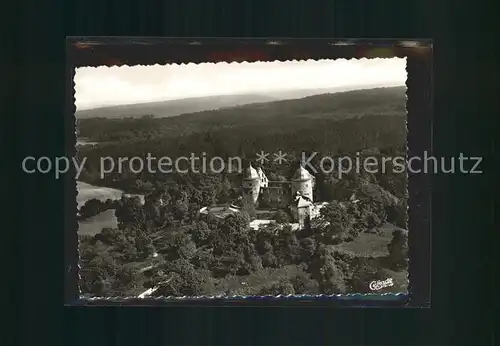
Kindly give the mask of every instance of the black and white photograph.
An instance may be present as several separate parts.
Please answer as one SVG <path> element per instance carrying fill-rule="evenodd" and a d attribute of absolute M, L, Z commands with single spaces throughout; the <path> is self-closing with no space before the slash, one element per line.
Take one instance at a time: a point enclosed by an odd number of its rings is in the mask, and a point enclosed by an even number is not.
<path fill-rule="evenodd" d="M 74 78 L 76 131 L 76 165 L 79 277 L 79 291 L 82 298 L 111 298 L 303 296 L 408 293 L 408 200 L 406 58 L 364 58 L 284 61 L 231 62 L 119 66 L 77 67 Z"/>

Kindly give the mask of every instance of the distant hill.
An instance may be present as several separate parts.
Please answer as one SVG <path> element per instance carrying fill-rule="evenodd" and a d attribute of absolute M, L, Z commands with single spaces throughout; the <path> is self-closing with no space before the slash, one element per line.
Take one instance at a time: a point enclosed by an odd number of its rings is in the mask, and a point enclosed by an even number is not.
<path fill-rule="evenodd" d="M 355 87 L 339 87 L 335 88 L 305 89 L 286 91 L 279 91 L 263 94 L 222 95 L 218 96 L 200 97 L 166 101 L 142 103 L 129 105 L 110 106 L 91 109 L 79 110 L 75 113 L 78 119 L 95 118 L 113 118 L 140 117 L 146 115 L 153 115 L 159 118 L 170 117 L 185 114 L 229 108 L 246 105 L 259 103 L 266 103 L 274 101 L 278 101 L 298 99 L 316 95 L 339 93 L 349 91 L 362 91 Z M 381 88 L 377 84 L 361 90 L 366 90 L 369 88 Z M 403 90 L 405 87 L 395 87 Z"/>
<path fill-rule="evenodd" d="M 276 99 L 281 100 L 296 99 L 303 98 L 316 95 L 326 94 L 341 93 L 351 91 L 357 91 L 373 89 L 388 88 L 406 88 L 403 86 L 396 86 L 398 85 L 391 86 L 375 84 L 371 85 L 366 85 L 362 87 L 358 86 L 348 86 L 329 88 L 302 89 L 297 90 L 279 91 L 268 94 Z"/>
<path fill-rule="evenodd" d="M 401 119 L 404 125 L 406 110 L 406 87 L 389 87 L 310 96 L 301 99 L 297 99 L 248 104 L 244 105 L 214 110 L 208 110 L 175 116 L 158 118 L 158 114 L 152 113 L 155 117 L 127 118 L 97 118 L 79 119 L 78 129 L 80 136 L 96 142 L 113 142 L 119 140 L 136 138 L 175 138 L 192 134 L 210 132 L 222 130 L 227 131 L 235 131 L 242 128 L 246 132 L 252 132 L 261 134 L 292 133 L 305 130 L 309 128 L 322 129 L 326 126 L 331 126 L 334 121 L 381 116 Z M 230 134 L 226 131 L 224 137 Z"/>
<path fill-rule="evenodd" d="M 152 102 L 128 105 L 112 106 L 83 110 L 77 110 L 76 115 L 77 119 L 94 118 L 98 117 L 103 118 L 113 118 L 140 117 L 146 115 L 153 115 L 156 117 L 169 117 L 182 114 L 223 108 L 259 102 L 267 102 L 276 100 L 277 99 L 267 95 L 251 94 L 245 95 L 230 95 L 190 98 L 175 100 L 156 102 Z"/>
<path fill-rule="evenodd" d="M 193 129 L 197 127 L 205 129 L 212 124 L 222 124 L 233 127 L 261 125 L 272 125 L 289 126 L 291 120 L 340 120 L 369 115 L 406 115 L 406 87 L 390 87 L 388 88 L 381 88 L 358 90 L 336 93 L 316 95 L 302 98 L 250 104 L 215 110 L 186 114 L 161 121 L 163 126 L 175 126 L 178 130 L 188 128 Z M 307 124 L 302 122 L 301 127 Z"/>

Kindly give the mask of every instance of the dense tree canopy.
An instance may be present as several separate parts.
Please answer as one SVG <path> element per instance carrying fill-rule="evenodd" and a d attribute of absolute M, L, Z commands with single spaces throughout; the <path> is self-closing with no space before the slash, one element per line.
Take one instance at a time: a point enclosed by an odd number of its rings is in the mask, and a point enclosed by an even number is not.
<path fill-rule="evenodd" d="M 136 295 L 152 287 L 156 296 L 191 296 L 223 294 L 270 295 L 285 294 L 337 294 L 367 290 L 367 282 L 383 277 L 381 263 L 398 273 L 407 269 L 407 176 L 386 168 L 385 172 L 351 171 L 339 177 L 339 166 L 315 173 L 314 200 L 327 203 L 317 219 L 307 219 L 305 229 L 296 230 L 290 226 L 292 218 L 288 210 L 281 210 L 273 216 L 275 223 L 255 230 L 248 225 L 257 215 L 256 207 L 241 200 L 242 211 L 223 218 L 198 214 L 201 207 L 231 203 L 241 194 L 241 177 L 239 173 L 225 171 L 219 174 L 207 172 L 167 173 L 147 171 L 136 173 L 128 164 L 100 179 L 100 157 L 162 157 L 176 157 L 205 152 L 208 158 L 215 155 L 227 158 L 234 156 L 253 159 L 253 154 L 262 150 L 272 153 L 278 148 L 289 154 L 287 162 L 280 165 L 270 161 L 262 166 L 271 180 L 287 180 L 296 168 L 302 153 L 320 152 L 310 163 L 315 167 L 321 167 L 320 156 L 355 158 L 360 153 L 387 158 L 406 155 L 406 127 L 404 96 L 400 88 L 342 95 L 321 95 L 306 99 L 201 112 L 168 118 L 147 117 L 118 119 L 93 118 L 79 120 L 80 135 L 101 143 L 95 146 L 79 148 L 78 155 L 88 159 L 80 178 L 84 181 L 146 195 L 144 204 L 137 198 L 124 196 L 118 201 L 89 200 L 79 210 L 81 218 L 87 218 L 113 208 L 119 225 L 116 229 L 104 229 L 96 236 L 80 236 L 81 281 L 80 288 L 83 293 L 96 296 L 123 295 Z M 344 245 L 356 241 L 366 234 L 375 234 L 388 222 L 401 228 L 394 231 L 383 261 L 338 250 Z"/>

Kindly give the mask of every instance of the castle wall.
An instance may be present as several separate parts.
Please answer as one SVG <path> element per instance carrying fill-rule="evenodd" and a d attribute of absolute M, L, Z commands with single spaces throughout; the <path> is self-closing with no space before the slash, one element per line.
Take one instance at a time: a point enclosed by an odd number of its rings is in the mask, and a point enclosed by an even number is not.
<path fill-rule="evenodd" d="M 279 208 L 284 209 L 288 207 L 292 201 L 290 187 L 286 184 L 282 186 L 263 188 L 260 190 L 262 191 L 260 199 L 265 207 L 272 208 Z"/>

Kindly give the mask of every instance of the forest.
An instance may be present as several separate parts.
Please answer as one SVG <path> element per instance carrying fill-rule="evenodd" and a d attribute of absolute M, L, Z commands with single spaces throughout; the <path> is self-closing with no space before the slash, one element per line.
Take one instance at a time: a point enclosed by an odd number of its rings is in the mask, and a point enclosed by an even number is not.
<path fill-rule="evenodd" d="M 80 236 L 80 290 L 86 296 L 136 296 L 152 287 L 154 296 L 248 295 L 368 293 L 370 281 L 395 278 L 395 285 L 379 292 L 405 292 L 407 283 L 407 175 L 392 172 L 390 167 L 383 173 L 351 172 L 340 180 L 334 172 L 316 174 L 315 200 L 329 202 L 316 219 L 310 220 L 304 230 L 294 231 L 288 223 L 291 216 L 283 212 L 277 213 L 273 224 L 256 230 L 249 227 L 249 223 L 255 216 L 255 210 L 246 206 L 242 212 L 222 219 L 197 213 L 201 207 L 228 203 L 241 195 L 241 176 L 233 171 L 220 174 L 176 173 L 167 174 L 144 172 L 137 174 L 127 171 L 112 173 L 101 179 L 99 173 L 100 157 L 165 156 L 188 156 L 191 152 L 224 157 L 238 156 L 252 161 L 256 152 L 283 150 L 296 159 L 281 165 L 265 164 L 263 168 L 274 179 L 284 179 L 297 168 L 299 152 L 317 152 L 334 157 L 353 156 L 358 152 L 384 157 L 406 156 L 405 88 L 382 88 L 314 96 L 301 99 L 254 104 L 159 119 L 153 113 L 120 119 L 92 118 L 78 120 L 79 135 L 99 145 L 78 147 L 78 156 L 87 158 L 86 167 L 79 179 L 91 184 L 119 188 L 127 192 L 147 195 L 143 206 L 136 197 L 104 202 L 90 200 L 80 210 L 81 219 L 113 208 L 118 221 L 117 229 L 105 229 L 93 236 Z"/>

